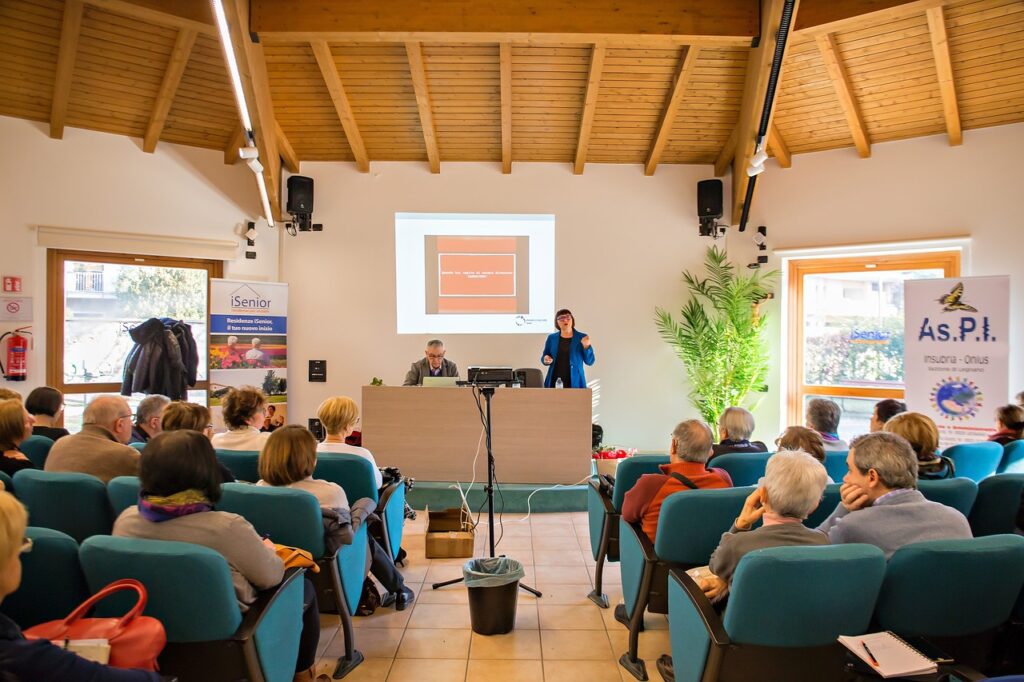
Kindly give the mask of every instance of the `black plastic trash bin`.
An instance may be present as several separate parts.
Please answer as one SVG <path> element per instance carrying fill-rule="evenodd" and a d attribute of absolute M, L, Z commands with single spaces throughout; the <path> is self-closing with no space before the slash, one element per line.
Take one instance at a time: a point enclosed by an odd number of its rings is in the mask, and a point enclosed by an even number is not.
<path fill-rule="evenodd" d="M 472 630 L 479 634 L 486 635 L 503 634 L 512 631 L 515 625 L 518 583 L 524 575 L 523 567 L 518 561 L 504 557 L 473 559 L 464 564 L 464 578 L 468 591 Z"/>

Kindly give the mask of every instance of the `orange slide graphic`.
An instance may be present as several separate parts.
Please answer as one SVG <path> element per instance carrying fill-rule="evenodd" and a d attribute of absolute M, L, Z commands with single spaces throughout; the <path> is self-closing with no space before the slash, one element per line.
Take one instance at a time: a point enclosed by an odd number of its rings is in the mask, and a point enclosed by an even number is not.
<path fill-rule="evenodd" d="M 436 240 L 437 272 L 437 313 L 514 313 L 518 311 L 520 291 L 517 286 L 517 270 L 520 244 L 516 237 L 472 237 L 438 236 Z"/>

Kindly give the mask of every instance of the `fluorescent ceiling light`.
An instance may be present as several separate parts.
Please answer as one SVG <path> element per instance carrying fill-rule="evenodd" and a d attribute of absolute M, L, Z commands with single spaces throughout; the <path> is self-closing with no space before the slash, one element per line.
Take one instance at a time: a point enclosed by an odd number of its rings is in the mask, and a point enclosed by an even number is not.
<path fill-rule="evenodd" d="M 230 76 L 243 126 L 247 131 L 252 132 L 253 128 L 249 115 L 239 72 L 233 49 L 229 28 L 223 6 L 222 0 L 212 0 L 212 2 Z"/>
<path fill-rule="evenodd" d="M 275 225 L 264 177 L 262 173 L 255 173 L 257 181 L 264 213 L 266 219 L 269 227 L 273 228 Z"/>

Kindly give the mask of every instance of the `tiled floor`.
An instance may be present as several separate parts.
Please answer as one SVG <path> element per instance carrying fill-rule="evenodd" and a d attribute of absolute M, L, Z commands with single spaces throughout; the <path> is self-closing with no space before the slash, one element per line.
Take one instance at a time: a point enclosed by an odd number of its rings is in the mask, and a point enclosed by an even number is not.
<path fill-rule="evenodd" d="M 429 583 L 460 576 L 464 559 L 430 560 L 424 558 L 425 515 L 407 523 L 403 543 L 410 557 L 402 575 L 418 596 L 412 608 L 402 612 L 380 608 L 373 616 L 355 619 L 356 646 L 367 659 L 344 679 L 354 682 L 469 682 L 484 681 L 631 682 L 634 678 L 619 667 L 617 659 L 627 648 L 627 629 L 613 619 L 612 609 L 599 609 L 586 596 L 592 588 L 594 565 L 590 550 L 586 513 L 580 513 L 534 514 L 529 521 L 521 521 L 522 514 L 504 514 L 504 535 L 497 550 L 524 563 L 527 583 L 543 591 L 541 600 L 520 589 L 515 630 L 508 635 L 482 636 L 471 631 L 467 589 L 460 584 L 432 591 Z M 660 654 L 670 652 L 666 617 L 648 615 L 640 641 L 640 656 L 646 660 L 650 679 L 660 681 L 654 662 Z M 320 669 L 333 670 L 333 663 L 345 648 L 336 616 L 323 616 Z M 622 600 L 618 564 L 605 565 L 605 592 L 613 605 Z M 477 540 L 477 556 L 486 555 L 485 527 L 482 523 Z"/>

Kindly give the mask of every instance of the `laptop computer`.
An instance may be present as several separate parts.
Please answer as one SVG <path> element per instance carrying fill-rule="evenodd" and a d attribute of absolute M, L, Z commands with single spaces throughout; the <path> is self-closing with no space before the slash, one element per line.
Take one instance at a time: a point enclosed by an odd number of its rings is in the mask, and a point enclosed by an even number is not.
<path fill-rule="evenodd" d="M 423 377 L 422 384 L 425 387 L 455 387 L 458 380 L 458 377 L 436 377 L 426 376 L 428 377 Z"/>

